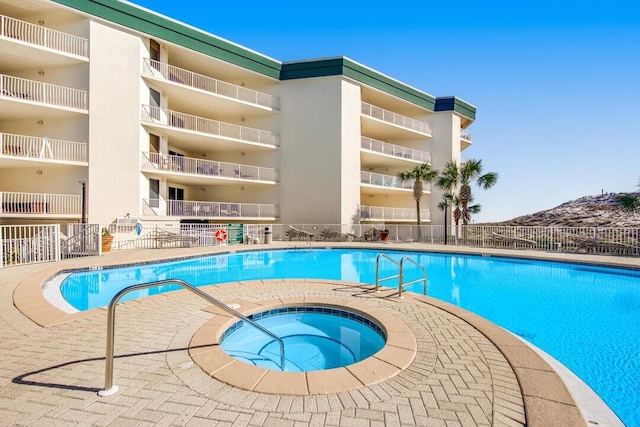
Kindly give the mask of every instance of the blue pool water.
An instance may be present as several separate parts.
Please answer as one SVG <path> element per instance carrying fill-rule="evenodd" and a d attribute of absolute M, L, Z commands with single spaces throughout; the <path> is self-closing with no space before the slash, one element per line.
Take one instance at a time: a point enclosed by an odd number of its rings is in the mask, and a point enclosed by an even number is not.
<path fill-rule="evenodd" d="M 336 368 L 350 365 L 369 357 L 381 349 L 385 343 L 383 332 L 368 320 L 358 315 L 342 310 L 312 306 L 304 307 L 286 308 L 259 313 L 249 317 L 283 340 L 285 351 L 284 370 L 280 366 L 280 344 L 270 337 L 252 326 L 240 321 L 235 324 L 223 335 L 221 347 L 228 355 L 244 362 L 265 368 L 290 372 L 303 372 Z"/>
<path fill-rule="evenodd" d="M 553 356 L 579 376 L 596 391 L 628 426 L 640 426 L 640 271 L 503 258 L 424 253 L 384 252 L 397 259 L 409 254 L 428 269 L 429 281 L 428 294 L 474 312 L 519 335 Z M 247 280 L 274 278 L 309 278 L 332 279 L 369 283 L 375 282 L 375 260 L 378 250 L 328 250 L 283 250 L 247 252 L 133 267 L 73 273 L 60 285 L 63 296 L 77 309 L 84 310 L 107 305 L 116 292 L 129 285 L 177 277 L 197 286 Z M 168 291 L 178 287 L 167 286 L 128 296 L 132 298 Z M 381 276 L 397 274 L 391 262 L 382 261 Z M 408 270 L 406 281 L 412 280 L 412 270 Z M 415 291 L 421 293 L 421 285 L 417 284 Z"/>

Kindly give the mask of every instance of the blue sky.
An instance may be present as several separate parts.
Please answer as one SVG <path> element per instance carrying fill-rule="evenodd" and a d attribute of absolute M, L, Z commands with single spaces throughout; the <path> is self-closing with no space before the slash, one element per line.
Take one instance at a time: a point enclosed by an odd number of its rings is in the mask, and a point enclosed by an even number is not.
<path fill-rule="evenodd" d="M 499 172 L 498 185 L 488 191 L 474 190 L 476 201 L 482 205 L 482 212 L 474 217 L 475 222 L 500 221 L 554 207 L 568 200 L 604 192 L 636 191 L 640 174 L 640 4 L 637 0 L 583 1 L 540 1 L 516 0 L 460 1 L 351 2 L 328 0 L 321 2 L 288 1 L 235 3 L 188 0 L 135 0 L 133 2 L 281 61 L 345 56 L 435 96 L 457 96 L 475 105 L 478 110 L 476 121 L 469 129 L 473 135 L 473 145 L 462 154 L 466 158 L 482 159 L 486 171 Z"/>

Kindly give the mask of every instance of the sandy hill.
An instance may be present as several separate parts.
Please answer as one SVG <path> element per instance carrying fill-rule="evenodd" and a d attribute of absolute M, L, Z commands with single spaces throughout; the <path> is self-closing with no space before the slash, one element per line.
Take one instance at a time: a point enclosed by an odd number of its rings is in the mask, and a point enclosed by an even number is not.
<path fill-rule="evenodd" d="M 603 195 L 591 196 L 586 196 L 572 201 L 566 202 L 554 208 L 527 215 L 521 216 L 504 222 L 485 224 L 486 225 L 527 226 L 561 226 L 584 227 L 640 227 L 640 212 L 634 214 L 622 211 L 617 202 L 617 198 L 621 193 L 608 193 Z M 635 194 L 640 197 L 640 192 Z"/>

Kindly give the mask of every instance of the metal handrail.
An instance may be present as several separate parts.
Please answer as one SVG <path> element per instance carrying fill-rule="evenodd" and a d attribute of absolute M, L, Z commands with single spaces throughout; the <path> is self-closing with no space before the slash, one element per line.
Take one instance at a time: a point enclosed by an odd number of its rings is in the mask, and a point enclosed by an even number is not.
<path fill-rule="evenodd" d="M 427 293 L 427 273 L 426 268 L 413 259 L 407 256 L 403 256 L 400 262 L 400 273 L 399 271 L 400 278 L 398 292 L 399 290 L 399 298 L 402 298 L 402 294 L 404 286 L 406 286 L 423 281 L 423 294 L 426 295 Z M 404 264 L 405 260 L 409 262 L 420 268 L 423 272 L 423 277 L 406 283 L 404 281 Z"/>
<path fill-rule="evenodd" d="M 99 391 L 98 395 L 102 397 L 109 396 L 118 392 L 118 386 L 113 384 L 114 345 L 115 323 L 115 311 L 118 301 L 125 295 L 131 292 L 135 291 L 168 284 L 177 284 L 199 296 L 236 317 L 237 317 L 269 336 L 278 342 L 280 346 L 280 368 L 284 371 L 284 344 L 281 338 L 280 338 L 268 330 L 217 299 L 207 294 L 198 288 L 179 279 L 169 279 L 165 280 L 133 285 L 124 288 L 113 297 L 108 307 L 106 349 L 105 368 L 105 385 L 104 389 Z"/>
<path fill-rule="evenodd" d="M 389 276 L 382 278 L 379 277 L 379 262 L 381 258 L 385 258 L 391 261 L 395 264 L 399 266 L 401 265 L 398 261 L 392 258 L 385 254 L 380 253 L 376 258 L 376 276 L 375 289 L 377 293 L 379 290 L 379 283 L 382 281 L 390 280 L 392 279 L 399 278 L 400 274 Z"/>
<path fill-rule="evenodd" d="M 382 253 L 376 257 L 376 276 L 375 289 L 377 293 L 379 290 L 379 283 L 383 281 L 399 278 L 398 291 L 398 297 L 402 299 L 402 293 L 405 286 L 420 282 L 423 282 L 423 294 L 426 295 L 427 291 L 427 273 L 426 268 L 413 259 L 407 256 L 402 257 L 400 262 Z M 379 266 L 381 257 L 387 259 L 399 266 L 399 274 L 389 276 L 381 278 L 379 276 Z M 404 266 L 405 260 L 420 268 L 423 272 L 423 277 L 409 282 L 404 283 Z"/>

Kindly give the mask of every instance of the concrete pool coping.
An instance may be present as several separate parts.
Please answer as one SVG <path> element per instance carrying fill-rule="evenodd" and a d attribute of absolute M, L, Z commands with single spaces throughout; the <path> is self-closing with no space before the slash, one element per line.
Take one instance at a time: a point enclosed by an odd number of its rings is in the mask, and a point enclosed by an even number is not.
<path fill-rule="evenodd" d="M 528 425 L 547 425 L 556 423 L 560 420 L 567 421 L 571 425 L 584 425 L 587 421 L 604 425 L 621 425 L 613 413 L 607 414 L 600 403 L 596 412 L 590 411 L 591 406 L 592 394 L 583 399 L 579 408 L 573 398 L 584 393 L 569 392 L 563 380 L 553 368 L 530 346 L 505 330 L 478 316 L 447 303 L 418 295 L 412 294 L 412 298 L 420 299 L 425 304 L 442 309 L 465 321 L 486 336 L 506 357 L 518 379 L 523 396 Z M 41 288 L 44 282 L 61 271 L 123 265 L 144 262 L 149 262 L 243 250 L 283 249 L 297 247 L 308 247 L 308 244 L 278 242 L 271 245 L 241 246 L 210 248 L 172 249 L 141 251 L 131 251 L 111 252 L 100 258 L 68 260 L 57 266 L 47 265 L 21 282 L 13 294 L 15 307 L 40 326 L 48 327 L 92 316 L 101 309 L 69 314 L 54 307 L 42 296 Z M 317 248 L 334 247 L 420 251 L 515 257 L 541 260 L 569 262 L 640 269 L 640 259 L 618 257 L 587 255 L 456 247 L 448 247 L 439 245 L 401 244 L 344 244 L 323 242 L 311 245 Z"/>
<path fill-rule="evenodd" d="M 227 384 L 247 390 L 271 394 L 311 395 L 316 394 L 336 393 L 377 383 L 397 375 L 414 361 L 418 347 L 416 338 L 410 328 L 399 318 L 374 306 L 367 305 L 359 301 L 347 303 L 343 300 L 335 298 L 320 298 L 311 296 L 254 302 L 236 299 L 232 303 L 238 306 L 237 310 L 246 317 L 260 312 L 287 307 L 306 306 L 318 306 L 339 309 L 355 313 L 372 320 L 384 330 L 387 337 L 385 346 L 372 356 L 354 364 L 339 368 L 320 371 L 302 372 L 282 372 L 246 364 L 231 357 L 219 347 L 221 338 L 228 328 L 239 320 L 218 307 L 207 309 L 215 316 L 201 327 L 192 338 L 189 351 L 194 362 L 210 375 Z M 295 285 L 296 280 L 286 281 Z"/>

